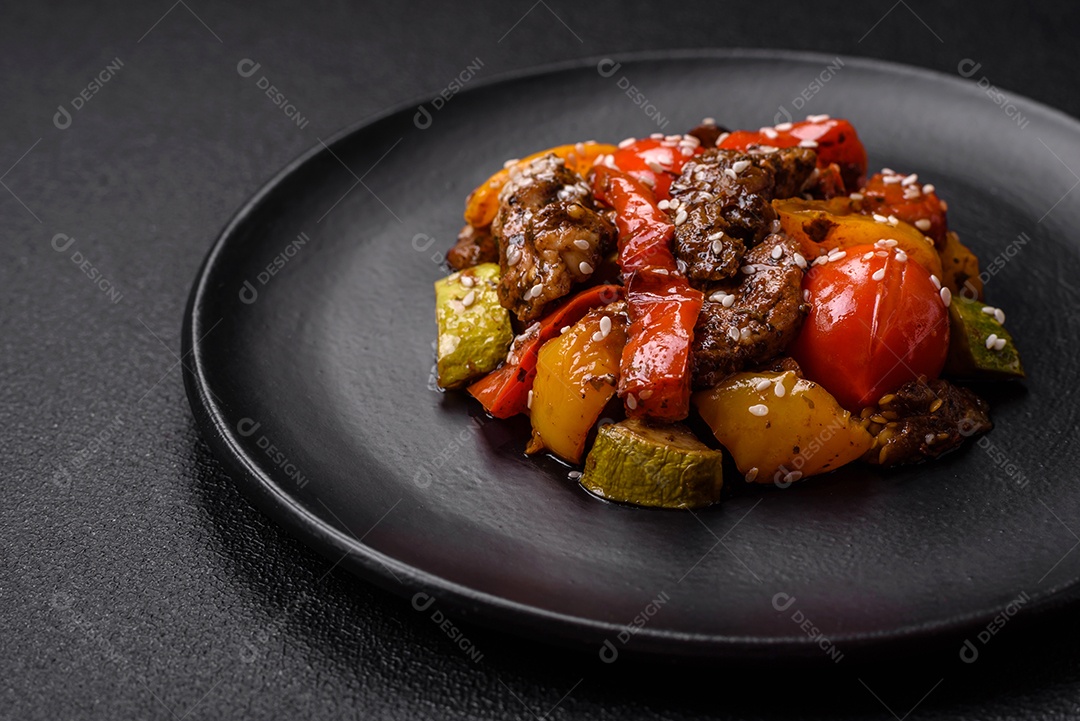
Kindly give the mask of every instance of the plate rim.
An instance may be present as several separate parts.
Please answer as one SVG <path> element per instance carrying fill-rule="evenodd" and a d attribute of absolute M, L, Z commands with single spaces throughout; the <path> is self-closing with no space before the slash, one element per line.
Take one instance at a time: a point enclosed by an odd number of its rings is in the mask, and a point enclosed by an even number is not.
<path fill-rule="evenodd" d="M 258 210 L 267 196 L 302 166 L 333 149 L 338 143 L 372 125 L 405 112 L 431 100 L 424 94 L 349 124 L 295 157 L 267 180 L 241 204 L 218 233 L 198 269 L 186 303 L 181 330 L 181 358 L 191 360 L 182 364 L 185 390 L 199 432 L 242 491 L 257 508 L 319 554 L 346 567 L 351 573 L 404 599 L 427 592 L 461 620 L 492 629 L 506 628 L 538 641 L 580 648 L 597 648 L 626 626 L 552 611 L 468 587 L 387 556 L 311 512 L 260 468 L 253 456 L 243 450 L 212 394 L 208 371 L 201 357 L 204 321 L 197 311 L 208 293 L 208 275 L 233 235 Z M 846 65 L 946 84 L 966 93 L 974 92 L 970 82 L 936 70 L 867 57 L 784 49 L 746 48 L 689 48 L 603 54 L 502 72 L 472 84 L 461 92 L 472 93 L 497 85 L 587 68 L 601 61 L 632 62 L 683 60 L 766 60 L 825 63 L 840 58 Z M 635 632 L 632 642 L 619 648 L 618 654 L 641 657 L 738 659 L 757 658 L 773 660 L 822 658 L 818 644 L 806 635 L 767 637 L 748 635 L 733 636 L 660 630 L 645 627 Z M 1005 606 L 990 605 L 986 609 L 881 631 L 832 634 L 830 641 L 848 650 L 875 650 L 928 642 L 945 635 L 957 637 L 988 624 Z M 1025 606 L 1025 616 L 1043 616 L 1080 600 L 1080 576 L 1036 594 Z M 1080 120 L 1058 109 L 1009 90 L 1013 98 L 1024 101 L 1030 117 L 1041 116 L 1080 135 Z"/>

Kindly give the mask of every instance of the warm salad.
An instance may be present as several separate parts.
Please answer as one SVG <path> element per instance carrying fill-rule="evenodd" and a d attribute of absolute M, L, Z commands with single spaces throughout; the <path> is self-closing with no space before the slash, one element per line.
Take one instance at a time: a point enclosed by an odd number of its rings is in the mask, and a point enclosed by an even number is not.
<path fill-rule="evenodd" d="M 935 458 L 991 427 L 986 402 L 953 380 L 1007 380 L 1024 374 L 1002 311 L 984 302 L 977 258 L 947 226 L 947 202 L 917 176 L 886 169 L 867 178 L 867 154 L 850 122 L 818 115 L 801 122 L 729 132 L 708 119 L 686 134 L 629 138 L 616 145 L 586 142 L 552 148 L 507 164 L 468 196 L 465 227 L 447 258 L 455 272 L 436 283 L 438 382 L 443 389 L 465 388 L 495 418 L 527 414 L 533 427 L 527 453 L 549 452 L 579 469 L 570 474 L 603 498 L 649 506 L 698 507 L 720 500 L 725 450 L 747 482 L 787 484 L 858 461 L 890 467 Z"/>

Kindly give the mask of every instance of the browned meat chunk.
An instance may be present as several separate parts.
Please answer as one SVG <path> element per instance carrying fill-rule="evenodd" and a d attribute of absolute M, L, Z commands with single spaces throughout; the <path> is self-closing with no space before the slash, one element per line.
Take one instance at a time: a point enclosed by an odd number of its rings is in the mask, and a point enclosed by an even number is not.
<path fill-rule="evenodd" d="M 483 263 L 499 261 L 499 253 L 498 246 L 490 232 L 490 227 L 479 229 L 467 224 L 460 232 L 456 243 L 447 253 L 446 259 L 449 265 L 456 270 L 463 270 Z"/>
<path fill-rule="evenodd" d="M 669 211 L 676 223 L 674 246 L 676 257 L 686 265 L 686 274 L 691 283 L 698 286 L 732 277 L 741 265 L 745 250 L 759 244 L 771 230 L 776 216 L 771 205 L 773 198 L 785 198 L 798 194 L 815 169 L 816 154 L 807 148 L 788 148 L 768 153 L 745 153 L 737 151 L 711 149 L 685 165 L 682 174 L 673 184 Z"/>
<path fill-rule="evenodd" d="M 693 384 L 695 388 L 707 388 L 717 385 L 727 376 L 742 369 L 767 362 L 784 351 L 797 335 L 807 311 L 802 295 L 801 285 L 805 263 L 798 251 L 798 243 L 782 234 L 772 234 L 746 254 L 740 280 L 733 280 L 714 288 L 703 305 L 694 332 L 693 355 Z"/>
<path fill-rule="evenodd" d="M 875 444 L 863 458 L 869 462 L 889 466 L 913 463 L 938 457 L 962 444 L 965 438 L 981 434 L 992 428 L 988 404 L 972 392 L 941 379 L 927 381 L 922 378 L 907 383 L 894 393 L 884 396 L 876 406 L 863 411 L 864 420 L 870 432 L 875 435 Z"/>
<path fill-rule="evenodd" d="M 501 304 L 513 312 L 520 321 L 531 321 L 542 316 L 547 305 L 567 294 L 574 284 L 588 280 L 599 265 L 604 253 L 614 242 L 617 232 L 607 217 L 596 210 L 590 189 L 582 178 L 564 165 L 563 161 L 554 155 L 549 155 L 532 162 L 522 170 L 511 170 L 511 178 L 500 193 L 500 205 L 492 225 L 492 233 L 498 244 L 502 276 L 498 289 Z"/>
<path fill-rule="evenodd" d="M 729 131 L 725 128 L 717 125 L 715 121 L 711 122 L 704 122 L 688 132 L 687 135 L 691 135 L 695 137 L 699 140 L 702 147 L 709 148 L 715 147 L 720 135 Z"/>

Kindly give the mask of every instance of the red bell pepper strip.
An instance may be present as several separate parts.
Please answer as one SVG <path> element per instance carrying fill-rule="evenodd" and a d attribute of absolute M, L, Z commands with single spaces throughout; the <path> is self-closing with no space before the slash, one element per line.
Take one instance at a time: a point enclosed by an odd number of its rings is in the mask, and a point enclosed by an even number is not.
<path fill-rule="evenodd" d="M 618 232 L 618 258 L 624 277 L 628 277 L 637 270 L 648 267 L 658 267 L 673 271 L 677 268 L 671 248 L 674 228 L 667 214 L 658 208 L 654 197 L 644 184 L 627 173 L 604 166 L 597 166 L 594 171 L 594 196 L 601 202 L 615 209 Z"/>
<path fill-rule="evenodd" d="M 690 286 L 683 276 L 664 272 L 657 268 L 646 268 L 633 273 L 627 287 L 628 314 L 631 321 L 620 365 L 619 393 L 624 398 L 628 415 L 632 417 L 644 416 L 654 420 L 672 422 L 684 419 L 688 416 L 691 385 L 691 354 L 694 328 L 703 303 L 703 294 Z"/>
<path fill-rule="evenodd" d="M 684 164 L 705 150 L 693 136 L 680 136 L 693 139 L 680 141 L 653 137 L 640 139 L 612 153 L 612 161 L 617 168 L 640 181 L 652 189 L 654 197 L 658 200 L 670 199 L 670 187 L 674 179 L 681 174 Z"/>
<path fill-rule="evenodd" d="M 860 187 L 867 170 L 867 156 L 866 151 L 851 123 L 843 119 L 833 119 L 826 116 L 811 116 L 807 120 L 794 123 L 782 123 L 773 128 L 763 128 L 758 131 L 738 130 L 730 133 L 720 141 L 718 147 L 724 149 L 745 150 L 752 145 L 762 145 L 784 148 L 802 145 L 813 148 L 817 153 L 819 167 L 825 168 L 832 163 L 838 164 L 846 187 L 852 189 Z"/>
<path fill-rule="evenodd" d="M 592 308 L 609 304 L 622 297 L 623 289 L 617 285 L 602 285 L 586 288 L 532 326 L 514 342 L 506 363 L 469 386 L 467 391 L 480 401 L 487 412 L 498 418 L 508 418 L 528 410 L 528 395 L 535 377 L 538 354 L 542 345 L 560 334 L 563 327 L 576 323 Z"/>
<path fill-rule="evenodd" d="M 626 297 L 630 325 L 620 364 L 619 396 L 623 397 L 628 416 L 671 422 L 684 419 L 688 415 L 691 384 L 691 352 L 694 328 L 703 302 L 703 294 L 692 287 L 678 271 L 671 247 L 675 229 L 666 214 L 657 207 L 654 196 L 642 183 L 624 172 L 600 165 L 594 174 L 594 195 L 615 209 L 619 235 L 619 259 L 624 275 L 628 276 Z"/>

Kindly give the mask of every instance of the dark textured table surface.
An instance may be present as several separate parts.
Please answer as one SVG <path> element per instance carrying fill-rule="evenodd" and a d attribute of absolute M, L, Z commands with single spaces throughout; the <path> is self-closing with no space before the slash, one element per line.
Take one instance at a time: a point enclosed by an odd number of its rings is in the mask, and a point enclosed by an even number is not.
<path fill-rule="evenodd" d="M 5 490 L 0 501 L 0 718 L 657 718 L 963 718 L 1071 718 L 1080 716 L 1080 625 L 1066 612 L 1037 623 L 1011 623 L 975 664 L 960 664 L 954 645 L 881 661 L 824 668 L 671 668 L 624 660 L 611 664 L 463 625 L 482 658 L 469 658 L 425 612 L 344 574 L 279 529 L 246 502 L 197 436 L 181 382 L 178 331 L 189 286 L 215 234 L 241 202 L 290 159 L 347 124 L 443 88 L 468 65 L 483 61 L 476 80 L 560 60 L 681 47 L 778 47 L 890 59 L 954 74 L 981 63 L 973 76 L 1080 116 L 1078 6 L 996 2 L 961 9 L 921 0 L 850 3 L 629 3 L 622 7 L 548 0 L 454 6 L 440 2 L 255 4 L 165 1 L 102 8 L 31 3 L 6 8 L 0 30 L 4 113 L 0 114 L 0 279 L 0 446 Z M 288 99 L 283 110 L 257 86 L 263 75 Z M 260 64 L 258 76 L 244 77 L 236 68 L 245 58 Z"/>

